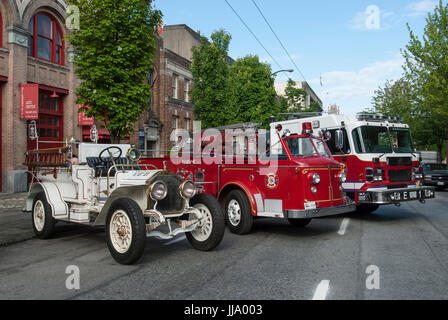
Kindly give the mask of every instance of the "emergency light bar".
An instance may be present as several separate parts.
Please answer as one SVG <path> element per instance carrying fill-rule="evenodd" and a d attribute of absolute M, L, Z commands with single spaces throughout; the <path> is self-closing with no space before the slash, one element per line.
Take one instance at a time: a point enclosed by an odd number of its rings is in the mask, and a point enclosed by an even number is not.
<path fill-rule="evenodd" d="M 390 116 L 386 116 L 381 114 L 359 113 L 356 116 L 358 121 L 382 121 L 401 122 L 405 120 L 401 117 Z"/>
<path fill-rule="evenodd" d="M 302 124 L 302 134 L 311 134 L 313 130 L 312 127 L 312 123 L 310 122 L 306 122 Z"/>

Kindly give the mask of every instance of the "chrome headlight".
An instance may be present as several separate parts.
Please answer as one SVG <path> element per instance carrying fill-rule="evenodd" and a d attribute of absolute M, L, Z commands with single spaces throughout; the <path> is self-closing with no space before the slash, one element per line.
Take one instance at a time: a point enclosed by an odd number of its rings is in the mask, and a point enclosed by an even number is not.
<path fill-rule="evenodd" d="M 314 174 L 312 178 L 312 180 L 313 184 L 317 185 L 321 182 L 321 178 L 319 174 L 315 173 Z"/>
<path fill-rule="evenodd" d="M 180 190 L 182 197 L 187 198 L 192 198 L 196 195 L 197 191 L 197 187 L 196 186 L 192 181 L 188 180 L 184 182 L 183 182 L 180 187 Z"/>
<path fill-rule="evenodd" d="M 165 183 L 161 181 L 157 181 L 150 186 L 150 197 L 155 201 L 159 201 L 165 199 L 167 195 L 167 187 Z"/>
<path fill-rule="evenodd" d="M 341 183 L 345 183 L 347 180 L 347 178 L 345 172 L 341 172 L 339 175 L 339 178 Z"/>

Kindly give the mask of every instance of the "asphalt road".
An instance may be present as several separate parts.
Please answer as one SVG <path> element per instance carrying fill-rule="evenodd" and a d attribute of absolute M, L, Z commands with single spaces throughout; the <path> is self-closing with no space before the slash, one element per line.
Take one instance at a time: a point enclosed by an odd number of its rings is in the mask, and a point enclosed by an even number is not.
<path fill-rule="evenodd" d="M 0 247 L 0 299 L 237 299 L 284 299 L 288 300 L 335 299 L 448 299 L 448 192 L 439 192 L 436 200 L 428 201 L 425 205 L 418 203 L 409 203 L 401 207 L 385 206 L 370 215 L 347 215 L 315 220 L 306 229 L 298 229 L 283 221 L 273 219 L 257 220 L 252 234 L 245 236 L 237 236 L 227 232 L 221 245 L 213 252 L 200 252 L 192 249 L 185 237 L 170 243 L 148 238 L 145 254 L 137 266 L 123 266 L 114 262 L 107 249 L 104 232 L 100 229 L 74 226 L 60 226 L 56 239 L 43 241 L 35 239 Z M 70 265 L 78 266 L 80 274 L 80 289 L 68 290 L 65 282 L 73 273 L 65 273 Z"/>

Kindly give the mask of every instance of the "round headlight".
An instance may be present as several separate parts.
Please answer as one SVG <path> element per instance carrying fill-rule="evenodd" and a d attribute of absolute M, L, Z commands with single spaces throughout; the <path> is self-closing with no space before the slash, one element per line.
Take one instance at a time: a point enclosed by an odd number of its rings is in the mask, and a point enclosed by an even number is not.
<path fill-rule="evenodd" d="M 313 184 L 317 185 L 318 184 L 321 182 L 321 179 L 319 174 L 315 173 L 312 178 L 312 180 Z"/>
<path fill-rule="evenodd" d="M 340 178 L 341 183 L 345 183 L 347 179 L 346 174 L 343 172 L 342 171 L 339 175 L 339 180 Z"/>
<path fill-rule="evenodd" d="M 167 187 L 164 182 L 160 181 L 158 181 L 151 185 L 150 190 L 150 195 L 153 200 L 158 201 L 165 199 L 167 195 Z"/>
<path fill-rule="evenodd" d="M 127 154 L 129 160 L 136 162 L 140 160 L 141 156 L 141 152 L 138 149 L 134 148 L 130 148 Z"/>
<path fill-rule="evenodd" d="M 192 198 L 196 195 L 197 191 L 197 188 L 195 184 L 191 181 L 188 180 L 181 184 L 180 189 L 182 197 L 187 198 Z"/>

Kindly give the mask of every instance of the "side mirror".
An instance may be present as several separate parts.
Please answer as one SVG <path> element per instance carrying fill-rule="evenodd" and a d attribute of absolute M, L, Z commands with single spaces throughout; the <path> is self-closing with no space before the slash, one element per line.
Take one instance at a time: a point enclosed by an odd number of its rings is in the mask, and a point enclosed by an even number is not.
<path fill-rule="evenodd" d="M 338 150 L 342 150 L 344 147 L 344 134 L 342 130 L 337 130 L 335 133 L 335 148 Z"/>

